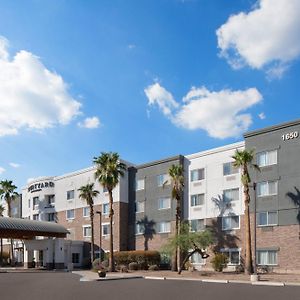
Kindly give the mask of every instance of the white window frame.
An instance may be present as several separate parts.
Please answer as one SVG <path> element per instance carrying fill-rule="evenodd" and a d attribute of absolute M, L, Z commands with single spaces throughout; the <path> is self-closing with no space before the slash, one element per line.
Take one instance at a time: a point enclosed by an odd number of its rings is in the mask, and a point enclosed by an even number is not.
<path fill-rule="evenodd" d="M 74 189 L 72 190 L 68 190 L 67 193 L 67 201 L 71 201 L 75 199 L 75 190 Z M 73 197 L 71 198 L 69 198 L 69 193 L 70 193 L 73 192 Z"/>
<path fill-rule="evenodd" d="M 158 199 L 158 210 L 163 210 L 170 209 L 171 207 L 171 199 L 168 197 L 162 197 Z M 167 200 L 168 201 L 167 204 L 169 206 L 165 207 L 161 207 L 161 203 L 165 203 L 163 202 Z"/>
<path fill-rule="evenodd" d="M 158 187 L 162 187 L 165 183 L 165 185 L 169 185 L 170 183 L 170 176 L 166 173 L 161 174 L 157 175 L 157 183 Z"/>
<path fill-rule="evenodd" d="M 229 188 L 231 189 L 227 189 L 223 190 L 223 201 L 226 203 L 234 202 L 235 201 L 239 201 L 240 197 L 240 189 L 238 188 Z M 234 199 L 226 200 L 225 195 L 226 192 L 231 192 L 233 191 L 237 191 L 238 199 Z"/>
<path fill-rule="evenodd" d="M 257 265 L 262 266 L 277 266 L 278 264 L 278 250 L 268 249 L 258 249 L 257 252 Z M 259 252 L 267 252 L 269 256 L 269 251 L 270 252 L 275 252 L 276 254 L 276 263 L 273 264 L 269 263 L 269 260 L 266 264 L 259 263 Z M 269 258 L 268 256 L 268 261 L 269 259 Z"/>
<path fill-rule="evenodd" d="M 195 182 L 205 180 L 205 168 L 196 168 L 198 169 L 194 169 L 190 171 L 190 180 L 191 182 Z M 199 173 L 198 174 L 197 179 L 193 180 L 193 175 L 191 175 L 195 172 Z M 203 178 L 198 178 L 200 177 L 199 174 L 201 170 L 203 173 Z"/>
<path fill-rule="evenodd" d="M 199 194 L 194 194 L 190 196 L 190 206 L 193 207 L 201 206 L 205 204 L 205 194 L 203 193 Z M 199 199 L 199 197 L 201 201 L 201 197 L 202 199 L 202 205 L 200 200 L 200 204 L 196 204 L 197 199 Z M 192 200 L 194 196 L 195 197 L 198 198 L 194 201 Z"/>
<path fill-rule="evenodd" d="M 136 209 L 136 213 L 144 213 L 145 211 L 145 201 L 136 201 L 136 207 L 135 205 Z M 141 210 L 137 209 L 139 208 L 143 208 Z"/>
<path fill-rule="evenodd" d="M 39 204 L 40 200 L 39 202 L 39 196 L 35 196 L 34 198 L 33 196 L 33 202 L 32 200 L 33 204 L 33 209 L 35 210 L 39 209 Z M 38 201 L 35 201 L 36 200 Z"/>
<path fill-rule="evenodd" d="M 162 221 L 164 222 L 159 222 L 158 225 L 158 233 L 170 233 L 171 231 L 171 222 L 169 221 Z M 166 231 L 161 231 L 161 225 L 163 224 L 169 224 L 168 227 L 169 225 L 169 229 Z"/>
<path fill-rule="evenodd" d="M 135 230 L 135 235 L 143 235 L 144 233 L 144 226 L 145 225 L 136 223 Z"/>
<path fill-rule="evenodd" d="M 109 215 L 109 209 L 110 211 L 109 203 L 103 203 L 102 206 L 102 215 Z M 105 211 L 104 207 L 107 207 L 107 211 Z"/>
<path fill-rule="evenodd" d="M 275 165 L 278 163 L 278 153 L 277 149 L 273 150 L 269 150 L 260 152 L 256 154 L 256 160 L 257 164 L 260 168 L 268 166 Z M 276 153 L 275 158 L 276 156 L 276 162 L 270 162 L 270 154 L 274 152 Z M 259 160 L 260 155 L 265 155 L 265 160 L 264 164 L 260 164 L 260 158 Z"/>
<path fill-rule="evenodd" d="M 83 217 L 88 218 L 86 217 L 90 217 L 90 207 L 88 206 L 84 207 L 83 207 L 82 211 L 83 209 Z M 85 214 L 86 210 L 88 210 L 88 214 Z"/>
<path fill-rule="evenodd" d="M 277 226 L 278 224 L 278 211 L 264 211 L 260 212 L 257 212 L 257 218 L 256 216 L 257 222 L 257 226 L 260 227 Z M 271 223 L 273 224 L 269 223 L 269 214 L 271 213 L 276 213 L 277 217 L 277 223 Z M 265 219 L 267 219 L 267 223 L 265 224 L 259 224 L 260 219 L 259 214 L 266 214 L 267 218 Z"/>
<path fill-rule="evenodd" d="M 102 236 L 105 237 L 109 235 L 110 235 L 110 223 L 102 223 L 102 230 L 101 228 L 102 232 Z M 104 232 L 104 227 L 108 227 L 108 232 L 106 235 Z"/>
<path fill-rule="evenodd" d="M 75 209 L 70 209 L 66 210 L 66 220 L 71 220 L 75 219 Z M 74 216 L 70 218 L 68 218 L 68 211 L 73 211 L 74 212 Z"/>
<path fill-rule="evenodd" d="M 91 234 L 92 236 L 91 231 L 91 225 L 84 225 L 82 226 L 83 230 L 83 237 L 86 238 L 91 238 Z M 90 235 L 85 235 L 85 230 L 88 228 L 90 228 Z"/>
<path fill-rule="evenodd" d="M 268 181 L 258 182 L 256 186 L 257 196 L 258 197 L 263 197 L 274 196 L 278 194 L 278 180 L 272 180 Z M 268 193 L 266 194 L 261 194 L 260 196 L 259 192 L 260 190 L 260 185 L 262 184 L 266 184 L 267 185 L 267 189 Z M 276 192 L 271 194 L 270 191 L 269 184 L 271 183 L 275 183 L 276 191 Z"/>
<path fill-rule="evenodd" d="M 237 168 L 233 166 L 234 162 L 225 162 L 227 163 L 223 163 L 223 176 L 229 176 L 237 174 L 239 174 L 239 168 Z M 230 172 L 229 174 L 225 174 L 225 165 L 227 165 L 230 164 Z M 233 172 L 234 171 L 236 172 Z"/>
<path fill-rule="evenodd" d="M 241 249 L 239 248 L 222 248 L 221 250 L 220 248 L 220 253 L 228 253 L 228 260 L 229 260 L 227 265 L 232 266 L 237 266 L 241 264 Z M 231 260 L 231 253 L 233 253 L 234 252 L 238 252 L 239 254 L 239 262 L 237 263 L 232 263 Z"/>
<path fill-rule="evenodd" d="M 235 215 L 231 216 L 223 216 L 222 219 L 222 231 L 228 231 L 240 229 L 240 216 L 238 215 Z M 228 218 L 232 219 L 233 218 L 238 218 L 239 222 L 238 220 L 238 227 L 233 227 L 233 229 L 230 225 L 230 228 L 224 228 L 224 219 L 226 219 Z M 231 221 L 230 224 L 232 223 Z"/>
<path fill-rule="evenodd" d="M 136 182 L 136 191 L 144 190 L 145 188 L 145 179 L 143 178 L 139 179 L 137 179 Z"/>

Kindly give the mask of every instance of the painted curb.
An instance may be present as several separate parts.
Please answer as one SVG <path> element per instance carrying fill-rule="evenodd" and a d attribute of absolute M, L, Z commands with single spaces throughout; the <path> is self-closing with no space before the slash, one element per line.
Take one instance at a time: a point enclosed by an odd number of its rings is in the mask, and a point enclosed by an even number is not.
<path fill-rule="evenodd" d="M 221 280 L 207 279 L 203 279 L 202 282 L 209 283 L 228 283 L 228 280 Z"/>
<path fill-rule="evenodd" d="M 258 282 L 254 282 L 250 283 L 253 285 L 264 286 L 284 286 L 286 285 L 282 282 L 277 282 L 261 281 L 256 281 Z"/>
<path fill-rule="evenodd" d="M 148 276 L 144 276 L 144 279 L 157 280 L 166 280 L 166 277 L 160 277 Z"/>

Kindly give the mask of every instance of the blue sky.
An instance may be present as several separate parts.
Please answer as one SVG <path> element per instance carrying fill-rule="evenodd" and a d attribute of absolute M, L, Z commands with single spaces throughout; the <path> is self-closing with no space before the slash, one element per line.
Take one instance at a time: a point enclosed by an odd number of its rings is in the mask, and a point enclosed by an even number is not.
<path fill-rule="evenodd" d="M 122 158 L 137 164 L 178 154 L 188 154 L 242 140 L 243 132 L 299 118 L 300 38 L 300 5 L 298 0 L 262 0 L 258 1 L 246 0 L 182 0 L 72 1 L 33 0 L 7 1 L 0 0 L 0 111 L 0 179 L 11 179 L 20 187 L 26 184 L 28 178 L 50 175 L 58 175 L 91 166 L 93 157 L 104 151 L 118 151 Z"/>

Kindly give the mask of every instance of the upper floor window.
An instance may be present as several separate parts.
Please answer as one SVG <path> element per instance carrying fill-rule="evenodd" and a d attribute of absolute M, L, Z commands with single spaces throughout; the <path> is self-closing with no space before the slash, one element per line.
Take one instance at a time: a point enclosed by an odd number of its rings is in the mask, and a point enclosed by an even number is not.
<path fill-rule="evenodd" d="M 47 204 L 50 205 L 54 205 L 55 203 L 55 195 L 48 195 L 46 196 L 47 202 Z"/>
<path fill-rule="evenodd" d="M 89 217 L 90 215 L 90 207 L 88 206 L 86 207 L 84 207 L 83 210 L 83 217 Z"/>
<path fill-rule="evenodd" d="M 102 235 L 105 236 L 109 235 L 110 233 L 110 225 L 108 224 L 103 224 L 102 227 Z"/>
<path fill-rule="evenodd" d="M 91 237 L 91 226 L 90 225 L 87 225 L 83 226 L 83 237 Z"/>
<path fill-rule="evenodd" d="M 109 203 L 106 203 L 102 204 L 102 214 L 105 215 L 109 214 Z"/>
<path fill-rule="evenodd" d="M 205 179 L 205 172 L 204 168 L 199 169 L 191 170 L 191 182 L 196 181 L 202 180 Z"/>
<path fill-rule="evenodd" d="M 239 229 L 240 226 L 239 221 L 239 216 L 227 216 L 222 218 L 222 230 L 228 230 Z"/>
<path fill-rule="evenodd" d="M 197 232 L 205 229 L 205 226 L 204 219 L 195 219 L 190 221 L 191 231 L 193 232 Z"/>
<path fill-rule="evenodd" d="M 239 168 L 234 167 L 234 163 L 232 162 L 227 162 L 229 163 L 224 163 L 223 166 L 223 174 L 224 176 L 229 175 L 235 174 L 239 173 Z"/>
<path fill-rule="evenodd" d="M 137 201 L 136 204 L 136 213 L 139 213 L 144 212 L 145 204 L 145 202 L 143 201 Z"/>
<path fill-rule="evenodd" d="M 257 225 L 260 226 L 268 226 L 277 225 L 278 223 L 278 215 L 277 211 L 269 211 L 265 212 L 258 212 L 257 215 Z"/>
<path fill-rule="evenodd" d="M 161 233 L 167 233 L 171 231 L 171 226 L 170 222 L 162 222 L 158 223 L 158 232 Z"/>
<path fill-rule="evenodd" d="M 39 220 L 39 214 L 33 214 L 33 220 Z"/>
<path fill-rule="evenodd" d="M 38 208 L 39 202 L 39 197 L 33 197 L 33 208 L 36 208 L 34 209 Z"/>
<path fill-rule="evenodd" d="M 274 150 L 270 151 L 266 151 L 258 153 L 257 154 L 257 165 L 260 167 L 268 166 L 270 165 L 277 164 L 277 150 Z"/>
<path fill-rule="evenodd" d="M 75 210 L 73 209 L 69 209 L 71 210 L 67 210 L 66 213 L 66 219 L 74 219 L 75 217 Z"/>
<path fill-rule="evenodd" d="M 261 182 L 257 183 L 257 196 L 262 197 L 262 196 L 266 196 L 277 195 L 277 181 L 264 181 L 266 182 Z"/>
<path fill-rule="evenodd" d="M 74 190 L 69 190 L 71 191 L 67 191 L 67 200 L 75 199 L 74 198 Z"/>
<path fill-rule="evenodd" d="M 169 175 L 167 174 L 159 174 L 161 175 L 157 175 L 157 182 L 158 186 L 163 186 L 165 184 L 170 184 Z"/>
<path fill-rule="evenodd" d="M 143 179 L 137 179 L 136 182 L 136 191 L 140 190 L 144 190 L 145 180 Z"/>
<path fill-rule="evenodd" d="M 223 191 L 223 201 L 225 202 L 229 202 L 239 200 L 239 188 L 234 188 L 236 189 L 228 189 Z"/>
<path fill-rule="evenodd" d="M 158 209 L 169 209 L 171 206 L 171 199 L 169 198 L 161 198 L 159 199 L 158 200 Z"/>
<path fill-rule="evenodd" d="M 192 207 L 195 206 L 203 205 L 204 203 L 204 194 L 194 194 L 196 195 L 191 195 L 191 205 Z"/>

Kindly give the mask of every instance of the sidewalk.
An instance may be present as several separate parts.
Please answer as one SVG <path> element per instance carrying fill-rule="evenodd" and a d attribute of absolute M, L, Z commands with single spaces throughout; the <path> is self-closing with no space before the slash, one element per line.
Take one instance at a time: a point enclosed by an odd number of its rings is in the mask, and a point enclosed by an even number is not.
<path fill-rule="evenodd" d="M 231 273 L 203 272 L 197 271 L 190 272 L 188 271 L 183 271 L 181 275 L 177 274 L 176 272 L 166 271 L 131 271 L 127 273 L 114 272 L 116 273 L 107 273 L 106 280 L 121 279 L 141 278 L 152 279 L 158 279 L 165 280 L 163 279 L 186 280 L 194 280 L 207 282 L 240 283 L 251 283 L 250 279 L 250 275 Z M 261 274 L 258 284 L 276 285 L 280 283 L 280 285 L 300 285 L 300 275 L 294 274 L 275 274 Z M 99 279 L 98 274 L 96 272 L 84 270 L 71 272 L 78 275 L 82 277 L 82 281 L 91 281 Z"/>

